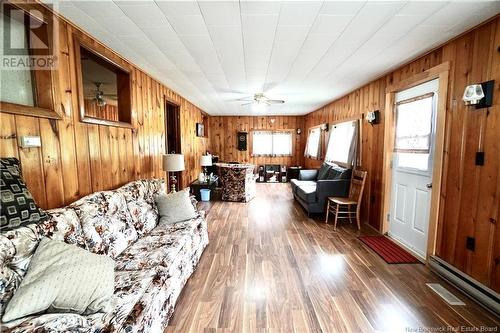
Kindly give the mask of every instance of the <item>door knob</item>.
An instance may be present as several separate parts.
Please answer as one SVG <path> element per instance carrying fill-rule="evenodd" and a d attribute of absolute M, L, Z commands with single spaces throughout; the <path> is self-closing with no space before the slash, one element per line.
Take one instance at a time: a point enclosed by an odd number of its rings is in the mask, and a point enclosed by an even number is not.
<path fill-rule="evenodd" d="M 427 183 L 426 186 L 429 190 L 430 189 L 432 188 L 432 183 Z"/>

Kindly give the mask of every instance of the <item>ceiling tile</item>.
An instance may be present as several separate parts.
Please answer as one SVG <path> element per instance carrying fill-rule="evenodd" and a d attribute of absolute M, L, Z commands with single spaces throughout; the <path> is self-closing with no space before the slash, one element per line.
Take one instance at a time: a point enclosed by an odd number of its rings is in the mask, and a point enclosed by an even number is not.
<path fill-rule="evenodd" d="M 320 14 L 335 15 L 343 15 L 354 16 L 364 5 L 366 1 L 325 1 L 322 6 L 321 11 L 320 9 Z"/>
<path fill-rule="evenodd" d="M 279 18 L 279 25 L 303 25 L 308 26 L 312 25 L 321 7 L 322 2 L 318 1 L 289 1 L 281 3 L 281 8 Z"/>
<path fill-rule="evenodd" d="M 336 35 L 342 33 L 342 32 L 352 20 L 354 16 L 350 16 L 344 15 L 345 16 L 334 15 L 330 15 L 320 14 L 317 18 L 311 30 L 311 33 L 328 34 Z"/>
<path fill-rule="evenodd" d="M 239 2 L 224 1 L 210 2 L 198 1 L 201 11 L 205 20 L 205 22 L 208 26 L 213 25 L 241 25 Z"/>

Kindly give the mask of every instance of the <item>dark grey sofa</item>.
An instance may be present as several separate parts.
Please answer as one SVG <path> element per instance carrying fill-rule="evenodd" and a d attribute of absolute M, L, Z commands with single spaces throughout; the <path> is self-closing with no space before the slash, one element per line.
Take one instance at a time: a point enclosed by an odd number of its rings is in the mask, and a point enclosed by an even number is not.
<path fill-rule="evenodd" d="M 304 208 L 309 213 L 321 213 L 325 212 L 327 198 L 331 196 L 340 197 L 348 197 L 351 175 L 351 169 L 344 168 L 335 164 L 324 163 L 319 170 L 301 170 L 299 179 L 292 179 L 291 182 L 292 191 L 295 198 Z"/>

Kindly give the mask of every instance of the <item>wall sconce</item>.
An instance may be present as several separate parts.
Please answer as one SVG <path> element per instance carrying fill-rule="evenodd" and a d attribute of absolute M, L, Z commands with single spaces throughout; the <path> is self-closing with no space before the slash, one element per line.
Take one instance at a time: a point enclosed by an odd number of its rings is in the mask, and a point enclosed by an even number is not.
<path fill-rule="evenodd" d="M 463 98 L 465 105 L 474 105 L 476 109 L 478 109 L 492 106 L 493 98 L 494 84 L 494 80 L 489 81 L 478 84 L 473 84 L 466 87 L 464 91 Z"/>
<path fill-rule="evenodd" d="M 365 118 L 368 123 L 372 125 L 377 124 L 379 124 L 380 120 L 380 111 L 378 110 L 374 110 L 376 111 L 372 111 L 368 112 Z"/>
<path fill-rule="evenodd" d="M 296 131 L 297 135 L 300 135 L 302 132 L 303 131 L 299 128 L 297 128 Z"/>

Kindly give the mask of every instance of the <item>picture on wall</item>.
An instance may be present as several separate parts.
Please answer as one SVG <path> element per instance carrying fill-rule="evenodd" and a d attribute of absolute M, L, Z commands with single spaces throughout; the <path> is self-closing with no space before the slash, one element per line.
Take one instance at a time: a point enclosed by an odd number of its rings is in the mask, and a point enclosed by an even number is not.
<path fill-rule="evenodd" d="M 196 123 L 196 136 L 200 137 L 204 137 L 205 136 L 204 129 L 204 124 L 200 123 Z"/>

